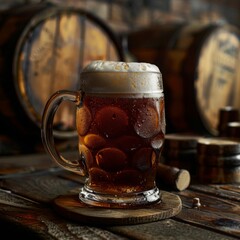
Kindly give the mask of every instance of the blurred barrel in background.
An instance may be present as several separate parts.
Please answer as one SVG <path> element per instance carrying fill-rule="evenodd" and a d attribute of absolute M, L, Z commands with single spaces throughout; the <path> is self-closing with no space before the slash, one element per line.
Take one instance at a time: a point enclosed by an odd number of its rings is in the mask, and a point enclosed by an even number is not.
<path fill-rule="evenodd" d="M 165 96 L 167 127 L 167 133 L 178 132 L 188 132 L 200 134 L 218 135 L 219 109 L 228 105 L 240 110 L 240 41 L 239 43 L 240 32 L 236 27 L 225 24 L 175 23 L 165 23 L 143 29 L 139 29 L 128 34 L 128 48 L 130 53 L 139 61 L 149 62 L 158 65 L 163 75 L 163 79 Z"/>
<path fill-rule="evenodd" d="M 0 18 L 0 94 L 1 134 L 11 134 L 12 137 L 24 142 L 24 139 L 32 143 L 41 141 L 40 134 L 41 117 L 46 102 L 53 93 L 60 89 L 77 90 L 79 86 L 79 75 L 83 67 L 92 60 L 100 59 L 115 60 L 123 60 L 123 55 L 121 46 L 113 31 L 109 28 L 107 24 L 92 14 L 78 8 L 58 6 L 44 2 L 41 3 L 25 5 L 2 12 Z M 55 136 L 61 139 L 70 138 L 74 136 L 75 123 L 75 110 L 73 105 L 65 103 L 59 110 L 54 121 Z"/>

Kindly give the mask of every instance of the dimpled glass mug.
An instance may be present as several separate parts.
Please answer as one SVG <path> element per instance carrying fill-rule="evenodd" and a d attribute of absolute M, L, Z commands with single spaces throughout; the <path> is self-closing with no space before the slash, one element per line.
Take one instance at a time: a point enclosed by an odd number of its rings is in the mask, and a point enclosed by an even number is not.
<path fill-rule="evenodd" d="M 61 90 L 52 95 L 45 107 L 42 120 L 42 133 L 43 145 L 52 158 L 62 167 L 70 171 L 86 176 L 86 181 L 78 196 L 82 202 L 92 205 L 103 207 L 123 208 L 148 204 L 161 201 L 161 195 L 155 181 L 158 161 L 165 135 L 165 115 L 162 76 L 157 66 L 148 63 L 101 61 L 93 61 L 83 69 L 80 78 L 80 91 Z M 71 161 L 64 158 L 55 147 L 52 127 L 54 115 L 60 104 L 66 100 L 76 103 L 76 126 L 79 139 L 79 160 Z"/>

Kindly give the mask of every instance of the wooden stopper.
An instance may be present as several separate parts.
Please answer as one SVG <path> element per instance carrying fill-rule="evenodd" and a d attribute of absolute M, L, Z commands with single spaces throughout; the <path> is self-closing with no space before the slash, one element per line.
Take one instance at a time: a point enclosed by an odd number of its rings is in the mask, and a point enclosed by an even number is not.
<path fill-rule="evenodd" d="M 157 172 L 157 179 L 167 185 L 175 189 L 175 190 L 182 191 L 186 189 L 189 186 L 191 178 L 189 173 L 187 170 L 183 169 L 179 169 L 175 167 L 168 166 L 161 163 L 158 163 Z"/>

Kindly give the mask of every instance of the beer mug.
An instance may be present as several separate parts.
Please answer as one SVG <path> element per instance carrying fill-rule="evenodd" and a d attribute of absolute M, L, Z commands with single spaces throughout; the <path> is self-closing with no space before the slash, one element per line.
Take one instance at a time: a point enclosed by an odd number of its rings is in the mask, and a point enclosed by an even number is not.
<path fill-rule="evenodd" d="M 45 107 L 42 119 L 42 138 L 44 147 L 51 157 L 64 169 L 86 176 L 86 181 L 79 194 L 79 198 L 84 203 L 100 207 L 125 208 L 136 207 L 161 201 L 161 192 L 158 188 L 156 182 L 157 163 L 160 156 L 165 134 L 165 115 L 163 86 L 161 73 L 157 66 L 148 63 L 101 61 L 93 61 L 82 70 L 80 77 L 80 91 L 73 91 L 61 90 L 52 95 Z M 68 100 L 76 104 L 76 126 L 78 137 L 79 158 L 73 161 L 64 158 L 54 144 L 53 123 L 54 115 L 61 103 Z"/>

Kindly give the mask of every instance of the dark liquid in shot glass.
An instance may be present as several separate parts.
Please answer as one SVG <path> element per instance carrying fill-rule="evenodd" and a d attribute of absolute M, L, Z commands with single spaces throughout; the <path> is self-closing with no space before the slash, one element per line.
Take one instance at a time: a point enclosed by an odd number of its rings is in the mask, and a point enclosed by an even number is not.
<path fill-rule="evenodd" d="M 133 95 L 128 97 L 114 96 L 107 97 L 90 95 L 85 95 L 83 101 L 83 105 L 77 109 L 77 128 L 79 136 L 79 146 L 80 156 L 88 170 L 87 188 L 94 192 L 99 192 L 109 194 L 131 193 L 147 191 L 156 187 L 155 182 L 157 163 L 161 150 L 165 132 L 165 123 L 164 100 L 163 96 L 155 97 L 138 97 Z"/>

